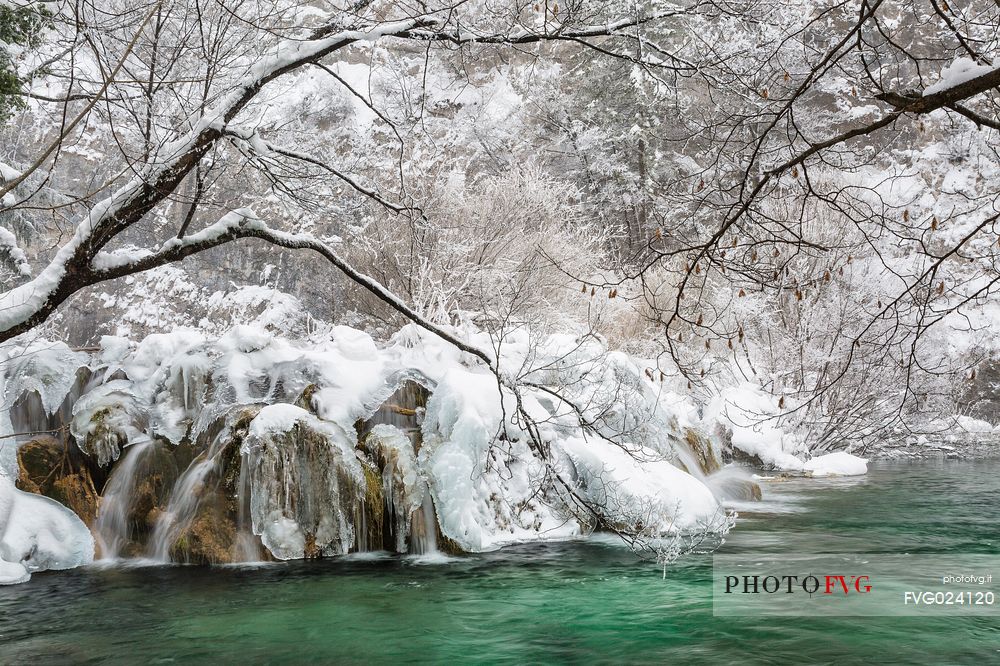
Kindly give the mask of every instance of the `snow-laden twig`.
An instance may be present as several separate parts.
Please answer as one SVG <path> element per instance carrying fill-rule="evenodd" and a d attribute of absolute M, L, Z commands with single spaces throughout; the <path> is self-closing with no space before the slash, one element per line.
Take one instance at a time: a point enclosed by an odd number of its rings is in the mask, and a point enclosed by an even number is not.
<path fill-rule="evenodd" d="M 0 253 L 6 254 L 21 277 L 29 277 L 32 273 L 31 267 L 27 260 L 25 252 L 19 247 L 15 235 L 10 231 L 4 227 L 0 227 Z"/>

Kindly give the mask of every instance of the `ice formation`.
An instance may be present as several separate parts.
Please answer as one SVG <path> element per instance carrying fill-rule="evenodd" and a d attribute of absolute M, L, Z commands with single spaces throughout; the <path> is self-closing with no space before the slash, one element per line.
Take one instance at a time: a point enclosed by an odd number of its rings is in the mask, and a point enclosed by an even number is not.
<path fill-rule="evenodd" d="M 137 341 L 105 336 L 96 352 L 86 354 L 58 345 L 9 350 L 4 385 L 8 405 L 37 392 L 44 412 L 66 414 L 71 437 L 103 476 L 103 495 L 94 528 L 102 558 L 134 557 L 194 561 L 313 557 L 376 549 L 423 553 L 436 550 L 483 551 L 522 541 L 568 538 L 598 529 L 640 531 L 655 538 L 687 531 L 727 530 L 719 487 L 732 476 L 722 472 L 718 445 L 704 435 L 693 405 L 664 390 L 638 362 L 592 336 L 553 335 L 539 341 L 515 332 L 507 336 L 496 375 L 481 362 L 416 326 L 407 326 L 381 347 L 363 332 L 341 326 L 293 343 L 254 326 L 237 326 L 217 339 L 187 328 Z M 94 548 L 80 521 L 48 499 L 30 497 L 11 487 L 5 492 L 19 503 L 4 505 L 15 526 L 29 506 L 44 507 L 51 516 L 33 528 L 47 550 L 53 529 L 71 537 L 72 553 L 15 548 L 3 554 L 9 579 L 24 577 L 21 570 L 67 566 L 88 561 Z M 465 331 L 465 337 L 484 350 L 493 348 L 486 334 Z"/>

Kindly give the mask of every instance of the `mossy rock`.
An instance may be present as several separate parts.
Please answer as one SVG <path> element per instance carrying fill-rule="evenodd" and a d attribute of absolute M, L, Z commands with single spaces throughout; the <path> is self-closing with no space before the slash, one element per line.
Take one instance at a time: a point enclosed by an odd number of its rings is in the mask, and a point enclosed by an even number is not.
<path fill-rule="evenodd" d="M 694 456 L 703 474 L 708 475 L 713 473 L 721 469 L 722 465 L 716 454 L 713 446 L 711 440 L 693 428 L 686 428 L 684 435 L 685 441 L 689 449 Z"/>
<path fill-rule="evenodd" d="M 202 490 L 204 494 L 194 518 L 189 527 L 178 538 L 171 549 L 171 560 L 200 564 L 221 564 L 239 561 L 238 524 L 239 508 L 238 501 L 240 473 L 243 460 L 241 449 L 252 421 L 261 409 L 261 405 L 239 406 L 221 419 L 219 425 L 210 429 L 209 437 L 225 436 L 228 440 L 220 454 L 217 468 L 205 479 Z M 202 436 L 192 449 L 190 457 L 182 471 L 199 455 L 205 455 L 211 440 Z M 228 426 L 228 433 L 221 432 Z"/>
<path fill-rule="evenodd" d="M 449 538 L 442 533 L 439 524 L 438 535 L 438 547 L 440 551 L 448 555 L 459 555 L 466 554 L 465 550 L 461 548 L 457 542 Z"/>
<path fill-rule="evenodd" d="M 393 549 L 395 544 L 386 542 L 392 538 L 391 534 L 387 534 L 386 505 L 381 471 L 377 465 L 366 458 L 358 456 L 361 462 L 365 485 L 362 504 L 355 513 L 354 527 L 355 535 L 354 549 L 359 551 L 364 544 L 367 550 L 378 550 Z M 362 510 L 366 518 L 366 523 L 363 527 L 361 520 Z M 366 534 L 361 534 L 364 527 Z"/>
<path fill-rule="evenodd" d="M 67 463 L 65 445 L 50 436 L 44 436 L 32 440 L 20 446 L 17 451 L 19 474 L 16 484 L 21 490 L 37 494 L 46 494 L 44 489 L 50 488 L 54 478 L 58 478 L 62 469 Z"/>
<path fill-rule="evenodd" d="M 202 505 L 188 530 L 178 538 L 171 550 L 171 560 L 200 564 L 220 564 L 233 562 L 235 558 L 237 533 L 235 522 L 223 502 L 218 501 L 219 497 Z"/>
<path fill-rule="evenodd" d="M 73 456 L 69 444 L 49 436 L 43 436 L 19 446 L 17 454 L 19 470 L 16 486 L 24 491 L 49 497 L 59 502 L 77 514 L 88 527 L 92 527 L 96 519 L 99 497 L 89 469 Z"/>
<path fill-rule="evenodd" d="M 89 473 L 84 471 L 67 475 L 55 481 L 48 496 L 58 501 L 78 515 L 88 527 L 93 527 L 96 521 L 99 502 L 99 498 Z"/>
<path fill-rule="evenodd" d="M 313 398 L 315 394 L 319 389 L 319 385 L 312 383 L 305 388 L 293 404 L 315 415 L 316 411 L 313 404 Z"/>
<path fill-rule="evenodd" d="M 768 467 L 758 455 L 754 454 L 749 454 L 735 447 L 732 450 L 732 459 L 734 463 L 757 469 L 767 469 Z"/>

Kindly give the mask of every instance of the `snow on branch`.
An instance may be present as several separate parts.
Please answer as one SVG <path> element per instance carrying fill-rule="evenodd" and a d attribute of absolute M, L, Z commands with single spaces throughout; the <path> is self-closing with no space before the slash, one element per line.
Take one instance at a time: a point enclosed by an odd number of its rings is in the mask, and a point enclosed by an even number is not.
<path fill-rule="evenodd" d="M 445 41 L 456 44 L 526 44 L 545 41 L 555 41 L 562 40 L 575 41 L 588 38 L 617 35 L 622 30 L 686 13 L 680 10 L 622 19 L 600 25 L 584 26 L 572 29 L 566 29 L 561 25 L 540 32 L 527 29 L 522 29 L 512 33 L 478 34 L 468 29 L 451 31 L 415 29 L 407 32 L 401 36 L 430 41 Z"/>
<path fill-rule="evenodd" d="M 153 251 L 141 252 L 103 253 L 96 258 L 90 278 L 95 283 L 148 270 L 241 238 L 258 238 L 284 248 L 310 250 L 320 254 L 354 282 L 367 290 L 392 308 L 418 325 L 483 361 L 491 370 L 496 366 L 490 355 L 424 318 L 399 297 L 375 279 L 356 269 L 343 259 L 326 243 L 308 234 L 290 233 L 270 228 L 250 208 L 242 208 L 229 213 L 216 222 L 193 234 L 180 238 L 172 238 Z"/>
<path fill-rule="evenodd" d="M 16 238 L 13 233 L 4 227 L 0 227 L 0 253 L 6 254 L 21 277 L 29 277 L 32 272 L 25 253 L 19 246 Z"/>

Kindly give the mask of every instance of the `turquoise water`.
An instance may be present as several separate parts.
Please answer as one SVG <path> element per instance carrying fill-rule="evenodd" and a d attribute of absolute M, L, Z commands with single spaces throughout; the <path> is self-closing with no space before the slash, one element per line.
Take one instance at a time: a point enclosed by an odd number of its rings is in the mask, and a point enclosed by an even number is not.
<path fill-rule="evenodd" d="M 639 562 L 625 549 L 604 541 L 527 546 L 430 565 L 396 558 L 367 561 L 355 559 L 286 563 L 255 568 L 148 567 L 81 570 L 36 574 L 28 584 L 0 588 L 0 663 L 387 663 L 392 662 L 746 664 L 817 663 L 1000 664 L 1000 626 L 995 618 L 716 618 L 712 616 L 711 555 L 690 555 L 669 569 L 665 581 L 659 568 Z M 771 552 L 1000 553 L 1000 461 L 876 464 L 865 478 L 789 481 L 765 485 L 765 501 L 746 511 L 721 552 Z"/>

